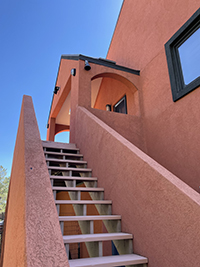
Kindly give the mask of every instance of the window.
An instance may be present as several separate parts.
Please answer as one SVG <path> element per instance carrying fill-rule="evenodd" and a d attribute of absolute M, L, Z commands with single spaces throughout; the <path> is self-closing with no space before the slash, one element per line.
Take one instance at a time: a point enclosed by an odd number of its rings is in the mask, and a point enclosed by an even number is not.
<path fill-rule="evenodd" d="M 200 24 L 200 9 L 198 9 L 192 17 L 179 29 L 165 45 L 166 54 L 171 85 L 173 101 L 176 101 L 193 90 L 200 86 Z"/>
<path fill-rule="evenodd" d="M 113 110 L 115 112 L 127 114 L 127 108 L 126 99 L 126 95 L 121 99 L 114 105 Z"/>

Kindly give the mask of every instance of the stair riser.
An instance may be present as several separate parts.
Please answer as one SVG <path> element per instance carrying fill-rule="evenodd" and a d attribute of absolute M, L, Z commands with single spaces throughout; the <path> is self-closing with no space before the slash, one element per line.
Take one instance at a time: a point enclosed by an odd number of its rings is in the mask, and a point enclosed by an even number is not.
<path fill-rule="evenodd" d="M 77 205 L 73 205 L 73 207 L 76 212 L 75 211 L 76 215 L 77 216 L 87 216 L 88 205 L 84 204 L 80 205 L 80 204 Z M 112 206 L 107 204 L 106 205 L 102 205 L 103 204 L 99 205 L 95 205 L 96 207 L 98 206 L 102 206 L 98 208 L 100 209 L 98 210 L 101 210 L 101 215 L 111 215 L 112 213 Z M 56 207 L 58 214 L 59 217 L 60 215 L 60 205 L 57 204 Z M 92 215 L 91 213 L 90 215 Z M 96 215 L 95 213 L 94 215 Z"/>
<path fill-rule="evenodd" d="M 59 180 L 60 179 L 50 179 L 52 187 L 55 186 L 57 186 L 56 183 L 58 184 L 58 182 L 62 182 L 62 180 L 65 182 L 67 182 L 69 185 L 69 187 L 77 187 L 78 184 L 80 186 L 81 184 L 84 188 L 85 187 L 97 188 L 97 181 L 86 181 L 79 179 L 80 180 L 73 179 L 75 180 L 71 179 L 68 180 L 68 179 L 63 180 L 64 179 Z"/>
<path fill-rule="evenodd" d="M 65 190 L 53 190 L 54 199 L 56 200 L 57 198 L 56 199 L 57 192 L 61 192 L 64 191 L 69 193 L 71 199 L 74 200 L 82 200 L 82 193 L 81 191 Z M 92 195 L 95 196 L 95 200 L 103 200 L 104 198 L 104 192 L 93 192 Z M 88 195 L 87 199 L 90 200 L 89 194 Z M 91 194 L 92 193 L 86 191 L 87 193 L 90 193 L 91 196 Z M 76 188 L 75 186 L 74 188 Z"/>
<path fill-rule="evenodd" d="M 54 175 L 59 177 L 59 176 L 63 177 L 61 176 L 69 176 L 73 177 L 71 176 L 87 177 L 91 177 L 92 175 L 92 173 L 90 169 L 83 169 L 79 170 L 81 169 L 70 168 L 66 168 L 66 170 L 61 169 L 63 168 L 50 169 L 51 168 L 51 166 L 48 171 L 50 176 Z"/>
<path fill-rule="evenodd" d="M 99 223 L 96 221 L 92 221 L 92 220 L 90 221 L 80 221 L 78 222 L 81 227 L 83 234 L 94 234 L 94 228 L 95 222 Z M 109 224 L 112 231 L 111 233 L 116 233 L 121 232 L 121 221 L 119 220 L 109 220 L 108 219 L 107 224 Z M 65 235 L 64 228 L 65 227 L 67 227 L 67 225 L 71 225 L 70 222 L 68 222 L 60 221 L 60 225 L 62 234 Z M 102 221 L 100 222 L 104 222 L 106 221 Z"/>
<path fill-rule="evenodd" d="M 85 243 L 87 247 L 89 246 L 90 255 L 93 255 L 89 257 L 100 257 L 104 256 L 103 253 L 103 251 L 104 241 L 94 241 L 90 242 L 83 242 L 84 243 Z M 125 252 L 120 254 L 120 255 L 127 254 L 132 254 L 133 252 L 133 242 L 130 238 L 130 240 L 123 240 L 113 241 L 115 245 L 117 243 L 118 247 L 121 242 L 121 247 L 123 247 L 123 252 Z M 71 244 L 78 243 L 82 243 L 82 241 L 83 240 L 77 240 L 77 242 L 66 242 L 64 241 L 65 246 L 67 254 L 68 252 L 70 245 Z M 108 241 L 109 240 L 105 241 L 108 242 Z M 111 240 L 110 241 L 111 243 Z"/>

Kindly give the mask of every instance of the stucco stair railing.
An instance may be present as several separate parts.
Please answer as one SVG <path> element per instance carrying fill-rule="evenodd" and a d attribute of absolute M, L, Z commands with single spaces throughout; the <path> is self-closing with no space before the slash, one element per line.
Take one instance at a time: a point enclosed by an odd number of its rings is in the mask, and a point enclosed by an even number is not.
<path fill-rule="evenodd" d="M 104 200 L 104 188 L 97 188 L 97 178 L 92 176 L 92 169 L 87 168 L 87 162 L 83 160 L 83 156 L 79 151 L 74 144 L 68 144 L 45 141 L 43 141 L 43 147 L 49 173 L 56 206 L 64 242 L 69 260 L 70 266 L 130 266 L 147 266 L 148 261 L 145 257 L 133 254 L 133 238 L 132 234 L 121 232 L 121 215 L 112 215 L 112 200 Z M 75 248 L 78 252 L 73 254 L 74 244 L 76 244 Z M 71 231 L 66 234 L 66 229 Z M 67 212 L 71 209 L 71 214 Z"/>

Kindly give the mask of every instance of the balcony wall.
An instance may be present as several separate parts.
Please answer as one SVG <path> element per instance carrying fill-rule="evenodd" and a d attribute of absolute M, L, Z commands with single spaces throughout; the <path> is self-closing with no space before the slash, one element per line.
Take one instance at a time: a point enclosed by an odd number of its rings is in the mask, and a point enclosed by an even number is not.
<path fill-rule="evenodd" d="M 145 140 L 143 133 L 143 127 L 142 118 L 137 116 L 106 111 L 92 108 L 88 108 L 88 110 L 109 126 L 120 134 L 129 141 L 135 145 L 139 148 L 144 151 L 146 151 Z"/>

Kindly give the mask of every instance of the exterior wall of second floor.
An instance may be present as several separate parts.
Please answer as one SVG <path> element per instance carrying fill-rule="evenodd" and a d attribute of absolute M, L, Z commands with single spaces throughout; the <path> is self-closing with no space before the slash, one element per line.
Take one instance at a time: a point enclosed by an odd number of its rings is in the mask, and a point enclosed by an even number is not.
<path fill-rule="evenodd" d="M 125 0 L 123 4 L 121 12 L 111 43 L 107 58 L 125 66 L 140 70 L 140 88 L 142 103 L 141 108 L 144 116 L 143 123 L 148 154 L 195 189 L 199 191 L 199 181 L 200 171 L 198 162 L 200 147 L 199 135 L 200 129 L 200 113 L 198 104 L 200 100 L 200 87 L 174 102 L 172 96 L 165 46 L 168 41 L 191 17 L 199 9 L 199 1 L 188 0 L 150 1 L 133 1 Z"/>

